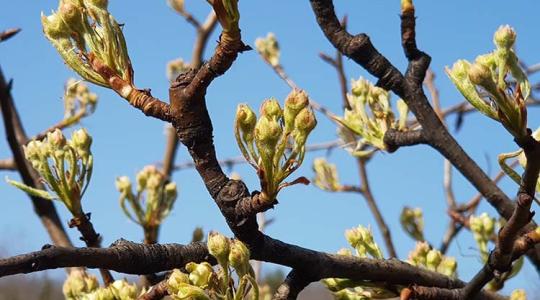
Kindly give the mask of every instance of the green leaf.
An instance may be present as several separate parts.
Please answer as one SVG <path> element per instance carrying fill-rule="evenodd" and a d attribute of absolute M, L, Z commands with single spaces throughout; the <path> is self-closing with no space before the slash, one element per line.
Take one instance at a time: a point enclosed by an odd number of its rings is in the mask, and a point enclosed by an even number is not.
<path fill-rule="evenodd" d="M 22 183 L 17 181 L 12 180 L 7 177 L 5 179 L 7 183 L 8 183 L 13 186 L 18 188 L 25 192 L 31 196 L 34 196 L 49 200 L 53 200 L 57 198 L 55 197 L 46 191 L 44 190 L 33 188 Z"/>

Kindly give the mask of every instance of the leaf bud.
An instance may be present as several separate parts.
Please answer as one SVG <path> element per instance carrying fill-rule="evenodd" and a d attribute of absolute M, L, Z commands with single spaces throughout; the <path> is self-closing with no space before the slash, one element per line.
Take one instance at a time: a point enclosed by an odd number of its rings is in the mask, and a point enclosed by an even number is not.
<path fill-rule="evenodd" d="M 186 265 L 186 269 L 189 273 L 189 279 L 191 283 L 196 286 L 201 288 L 205 288 L 208 284 L 211 276 L 213 272 L 212 266 L 207 262 L 203 262 L 199 264 L 191 262 Z"/>
<path fill-rule="evenodd" d="M 219 264 L 225 269 L 227 269 L 230 250 L 230 239 L 221 234 L 216 232 L 210 232 L 208 238 L 207 244 L 209 253 L 216 258 Z"/>
<path fill-rule="evenodd" d="M 249 262 L 250 256 L 250 252 L 248 248 L 240 241 L 236 239 L 233 239 L 230 244 L 229 261 L 232 267 L 236 270 L 239 277 L 249 273 L 250 267 Z"/>
<path fill-rule="evenodd" d="M 284 114 L 285 131 L 288 132 L 292 131 L 294 126 L 294 122 L 296 117 L 300 111 L 309 105 L 309 100 L 307 95 L 304 90 L 293 89 L 285 101 L 284 109 L 283 116 Z"/>
<path fill-rule="evenodd" d="M 494 41 L 495 45 L 499 48 L 505 49 L 509 49 L 512 48 L 516 40 L 516 33 L 513 28 L 508 25 L 503 25 L 498 28 L 494 35 Z"/>

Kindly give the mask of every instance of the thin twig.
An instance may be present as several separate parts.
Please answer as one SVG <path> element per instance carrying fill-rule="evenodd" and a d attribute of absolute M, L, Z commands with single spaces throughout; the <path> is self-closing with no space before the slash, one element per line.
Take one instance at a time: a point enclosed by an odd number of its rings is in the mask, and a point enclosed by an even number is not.
<path fill-rule="evenodd" d="M 21 29 L 19 28 L 13 28 L 5 30 L 1 32 L 0 33 L 0 42 L 3 42 L 11 38 L 21 31 Z"/>
<path fill-rule="evenodd" d="M 15 162 L 13 158 L 10 158 L 6 159 L 1 159 L 0 162 L 0 170 L 9 170 L 13 171 L 17 170 L 17 168 Z"/>
<path fill-rule="evenodd" d="M 385 221 L 374 197 L 371 191 L 366 168 L 366 161 L 358 157 L 357 162 L 362 190 L 362 194 L 364 197 L 377 224 L 382 236 L 388 252 L 389 257 L 393 258 L 397 258 L 397 253 L 394 246 L 392 239 L 390 230 Z"/>

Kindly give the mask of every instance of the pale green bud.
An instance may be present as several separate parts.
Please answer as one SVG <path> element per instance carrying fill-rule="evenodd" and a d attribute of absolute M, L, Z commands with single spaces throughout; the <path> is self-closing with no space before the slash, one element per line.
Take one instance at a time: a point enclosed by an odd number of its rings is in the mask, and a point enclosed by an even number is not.
<path fill-rule="evenodd" d="M 424 228 L 423 214 L 421 208 L 412 209 L 408 207 L 404 207 L 400 216 L 400 222 L 404 230 L 414 239 L 418 241 L 424 240 L 423 232 Z"/>
<path fill-rule="evenodd" d="M 66 140 L 61 130 L 57 128 L 53 131 L 47 133 L 47 141 L 52 150 L 58 149 L 62 149 L 66 144 Z"/>
<path fill-rule="evenodd" d="M 116 185 L 117 190 L 121 193 L 126 193 L 130 191 L 131 191 L 132 188 L 130 179 L 126 176 L 122 176 L 117 178 L 115 183 Z"/>
<path fill-rule="evenodd" d="M 314 129 L 317 123 L 315 116 L 313 112 L 310 108 L 306 107 L 299 112 L 295 119 L 295 128 L 304 134 L 307 135 Z"/>
<path fill-rule="evenodd" d="M 284 116 L 285 130 L 287 132 L 293 131 L 295 119 L 299 112 L 303 109 L 309 105 L 309 100 L 307 95 L 304 90 L 293 89 L 287 97 L 285 101 L 283 116 Z"/>
<path fill-rule="evenodd" d="M 429 251 L 426 256 L 426 266 L 431 270 L 436 270 L 438 266 L 441 262 L 443 257 L 440 251 L 433 249 Z"/>
<path fill-rule="evenodd" d="M 525 290 L 521 289 L 517 289 L 513 291 L 510 296 L 510 300 L 527 300 L 527 296 Z"/>
<path fill-rule="evenodd" d="M 225 269 L 227 269 L 230 250 L 230 242 L 229 238 L 228 238 L 223 235 L 216 232 L 210 232 L 208 238 L 207 246 L 210 254 L 216 258 L 221 266 Z"/>
<path fill-rule="evenodd" d="M 426 258 L 429 251 L 431 250 L 429 244 L 426 242 L 417 242 L 416 245 L 415 249 L 409 253 L 408 261 L 413 265 L 418 266 L 426 266 Z"/>
<path fill-rule="evenodd" d="M 249 262 L 250 256 L 250 252 L 248 248 L 240 241 L 234 238 L 231 242 L 230 246 L 229 261 L 231 266 L 236 270 L 237 274 L 241 277 L 249 272 L 250 268 Z"/>
<path fill-rule="evenodd" d="M 76 149 L 78 153 L 82 153 L 81 157 L 84 157 L 84 153 L 85 154 L 89 153 L 90 147 L 92 143 L 92 139 L 90 135 L 88 133 L 86 129 L 82 128 L 82 129 L 77 130 L 72 133 L 71 142 L 72 147 Z"/>
<path fill-rule="evenodd" d="M 75 271 L 70 273 L 64 283 L 62 288 L 64 296 L 68 299 L 77 299 L 84 294 L 89 293 L 95 290 L 99 287 L 99 284 L 96 277 L 85 272 Z"/>
<path fill-rule="evenodd" d="M 268 33 L 266 38 L 257 38 L 255 41 L 255 47 L 257 51 L 266 62 L 272 66 L 275 67 L 279 65 L 280 52 L 279 45 L 275 36 L 273 33 Z"/>
<path fill-rule="evenodd" d="M 236 124 L 240 129 L 244 140 L 250 144 L 253 139 L 253 132 L 257 122 L 257 118 L 255 114 L 252 109 L 248 106 L 244 104 L 240 104 L 237 109 L 236 118 Z"/>
<path fill-rule="evenodd" d="M 189 276 L 178 269 L 174 269 L 167 280 L 167 288 L 170 294 L 172 295 L 177 293 L 181 286 L 180 284 L 189 284 Z"/>
<path fill-rule="evenodd" d="M 362 97 L 366 97 L 369 92 L 370 92 L 371 88 L 371 84 L 368 80 L 361 77 L 357 80 L 352 80 L 351 85 L 351 90 L 353 95 L 355 96 Z"/>
<path fill-rule="evenodd" d="M 362 238 L 361 234 L 356 227 L 345 231 L 345 236 L 349 244 L 354 248 L 358 245 Z"/>
<path fill-rule="evenodd" d="M 212 275 L 213 271 L 212 267 L 208 262 L 203 262 L 199 264 L 191 262 L 186 265 L 186 269 L 189 273 L 189 279 L 191 283 L 196 286 L 201 288 L 205 288 L 208 284 Z"/>
<path fill-rule="evenodd" d="M 468 61 L 464 60 L 459 60 L 453 65 L 452 69 L 446 68 L 446 72 L 449 77 L 460 92 L 465 98 L 468 101 L 478 110 L 482 113 L 491 118 L 495 120 L 499 120 L 498 116 L 495 110 L 487 103 L 480 97 L 476 88 L 473 84 L 469 78 L 469 70 L 471 69 L 471 65 Z"/>
<path fill-rule="evenodd" d="M 58 13 L 59 17 L 62 18 L 65 23 L 70 27 L 72 31 L 79 32 L 84 32 L 85 28 L 83 22 L 84 22 L 83 15 L 82 11 L 83 7 L 79 5 L 78 1 L 69 1 L 64 0 L 60 5 Z"/>
<path fill-rule="evenodd" d="M 283 112 L 278 101 L 274 98 L 271 98 L 266 100 L 261 104 L 260 111 L 261 117 L 273 118 L 271 119 L 275 120 L 279 120 L 282 116 Z"/>
<path fill-rule="evenodd" d="M 399 116 L 398 126 L 398 130 L 402 131 L 406 130 L 407 126 L 408 116 L 409 110 L 408 106 L 404 100 L 403 99 L 399 99 L 396 103 L 397 108 Z"/>
<path fill-rule="evenodd" d="M 70 32 L 69 28 L 59 15 L 58 13 L 54 13 L 49 16 L 45 16 L 42 12 L 41 17 L 41 21 L 43 26 L 43 30 L 45 34 L 48 38 L 52 40 L 56 40 L 60 38 L 64 38 L 69 36 Z"/>
<path fill-rule="evenodd" d="M 261 117 L 258 121 L 255 128 L 255 136 L 256 140 L 260 143 L 262 147 L 267 148 L 264 150 L 270 151 L 274 151 L 276 145 L 280 138 L 282 134 L 283 130 L 278 121 L 265 117 Z"/>
<path fill-rule="evenodd" d="M 138 290 L 136 284 L 130 284 L 125 280 L 115 280 L 109 287 L 112 291 L 115 296 L 115 299 L 122 300 L 130 300 L 137 299 L 138 294 Z"/>
<path fill-rule="evenodd" d="M 516 40 L 516 33 L 513 28 L 508 25 L 503 25 L 498 28 L 494 35 L 494 41 L 495 45 L 499 48 L 505 49 L 509 49 L 512 48 Z"/>
<path fill-rule="evenodd" d="M 447 276 L 454 277 L 456 276 L 457 264 L 457 263 L 455 259 L 456 258 L 443 256 L 442 260 L 438 266 L 436 271 Z"/>
<path fill-rule="evenodd" d="M 145 166 L 142 170 L 138 172 L 136 176 L 137 186 L 137 191 L 139 192 L 147 188 L 148 182 L 150 178 L 155 178 L 155 174 L 159 172 L 156 167 L 152 165 L 147 165 L 149 166 Z M 155 181 L 153 184 L 155 185 Z"/>
<path fill-rule="evenodd" d="M 477 63 L 472 64 L 468 72 L 469 79 L 473 83 L 481 86 L 489 92 L 493 94 L 497 94 L 497 86 L 493 78 L 493 74 L 489 67 L 483 64 L 477 62 Z"/>
<path fill-rule="evenodd" d="M 383 258 L 382 252 L 378 246 L 374 241 L 373 236 L 371 230 L 360 225 L 356 228 L 346 230 L 345 234 L 346 238 L 352 247 L 356 249 L 357 253 L 360 257 L 364 257 L 368 254 L 375 258 L 379 259 Z"/>
<path fill-rule="evenodd" d="M 89 294 L 84 295 L 80 300 L 119 300 L 115 295 L 113 289 L 111 288 L 100 288 L 96 290 Z M 78 300 L 80 299 L 75 299 Z"/>
<path fill-rule="evenodd" d="M 330 191 L 339 191 L 342 187 L 339 181 L 337 170 L 336 166 L 327 162 L 324 158 L 316 158 L 313 163 L 313 169 L 315 173 L 315 177 L 313 181 L 316 186 L 323 190 Z"/>
<path fill-rule="evenodd" d="M 174 201 L 177 197 L 177 186 L 175 182 L 168 182 L 164 187 L 165 197 L 167 200 L 168 201 Z"/>

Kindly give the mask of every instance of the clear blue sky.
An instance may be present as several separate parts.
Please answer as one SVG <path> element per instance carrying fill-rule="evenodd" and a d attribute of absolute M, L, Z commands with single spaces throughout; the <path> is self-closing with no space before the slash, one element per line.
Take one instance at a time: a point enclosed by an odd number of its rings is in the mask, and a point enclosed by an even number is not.
<path fill-rule="evenodd" d="M 163 155 L 165 140 L 163 122 L 146 117 L 109 90 L 91 86 L 101 96 L 96 113 L 82 123 L 94 137 L 95 172 L 83 204 L 107 245 L 120 237 L 136 241 L 142 240 L 141 229 L 123 217 L 113 179 L 122 175 L 133 177 L 142 166 L 160 161 Z M 510 1 L 416 1 L 418 45 L 431 55 L 443 106 L 451 106 L 462 99 L 443 72 L 443 68 L 460 58 L 472 59 L 493 49 L 492 34 L 500 24 L 510 24 L 518 31 L 517 50 L 524 62 L 532 64 L 540 61 L 540 45 L 537 21 L 540 2 L 534 0 Z M 5 1 L 0 12 L 0 29 L 19 26 L 24 30 L 15 38 L 0 45 L 0 64 L 6 77 L 14 79 L 13 95 L 29 135 L 39 132 L 62 118 L 62 94 L 64 81 L 75 74 L 66 68 L 53 48 L 43 36 L 39 17 L 41 11 L 49 12 L 57 7 L 57 0 L 40 1 Z M 240 3 L 243 40 L 252 46 L 254 39 L 273 31 L 280 41 L 283 65 L 291 77 L 315 99 L 340 114 L 340 97 L 335 71 L 317 57 L 319 52 L 335 53 L 317 26 L 307 0 L 244 1 Z M 395 154 L 378 154 L 368 167 L 374 194 L 392 231 L 400 258 L 405 259 L 415 243 L 401 231 L 397 218 L 403 205 L 424 207 L 427 239 L 438 246 L 448 222 L 442 186 L 442 158 L 437 152 L 423 146 L 400 150 Z M 165 1 L 113 1 L 109 9 L 124 28 L 138 88 L 152 88 L 153 95 L 166 100 L 168 84 L 165 74 L 165 63 L 177 57 L 190 58 L 194 34 L 192 27 L 165 5 Z M 359 224 L 370 225 L 374 222 L 363 199 L 356 195 L 325 193 L 312 186 L 293 186 L 279 194 L 280 204 L 268 214 L 277 221 L 268 228 L 269 235 L 288 242 L 323 251 L 333 252 L 346 245 L 343 231 Z M 231 69 L 211 85 L 207 98 L 215 130 L 215 141 L 219 158 L 240 155 L 233 138 L 232 124 L 237 103 L 247 102 L 256 108 L 264 98 L 274 96 L 282 100 L 290 90 L 252 50 L 241 54 Z M 175 173 L 174 178 L 180 189 L 175 209 L 162 227 L 161 242 L 188 242 L 196 225 L 230 234 L 221 215 L 206 191 L 196 171 L 188 170 Z M 399 41 L 399 1 L 337 1 L 338 15 L 349 14 L 349 31 L 368 33 L 376 47 L 402 70 L 407 65 Z M 12 255 L 36 250 L 49 240 L 25 195 L 1 180 L 0 185 L 0 247 Z M 475 113 L 468 116 L 462 131 L 454 133 L 467 152 L 492 174 L 497 173 L 496 155 L 517 148 L 501 126 Z M 463 232 L 452 245 L 449 253 L 459 259 L 459 276 L 467 281 L 481 266 L 479 254 L 470 235 Z M 358 178 L 353 159 L 342 150 L 333 150 L 328 159 L 337 164 L 343 183 L 357 184 Z M 527 263 L 522 273 L 508 284 L 505 293 L 516 287 L 526 287 L 529 293 L 540 292 L 537 273 Z M 333 125 L 319 114 L 319 124 L 310 140 L 311 144 L 336 139 Z M 455 173 L 455 191 L 459 201 L 465 201 L 475 194 L 472 186 Z M 259 189 L 253 169 L 243 166 L 234 168 L 246 181 L 250 189 Z M 187 1 L 187 8 L 203 20 L 209 8 L 205 1 Z M 312 177 L 311 160 L 326 153 L 310 153 L 296 175 Z M 366 72 L 346 59 L 347 78 L 367 76 Z M 0 134 L 0 158 L 10 157 L 3 130 Z M 529 127 L 536 128 L 540 123 L 537 108 L 529 111 Z M 515 194 L 517 187 L 506 179 L 501 185 L 509 195 Z M 67 223 L 69 216 L 65 208 L 57 205 L 62 220 Z M 190 160 L 185 149 L 181 147 L 177 161 Z M 77 231 L 69 230 L 73 242 L 82 247 Z M 19 178 L 14 172 L 0 172 L 1 177 Z M 210 39 L 210 55 L 218 37 L 216 32 Z M 479 209 L 493 214 L 493 210 L 484 203 Z M 383 246 L 377 230 L 375 238 Z M 50 273 L 62 276 L 62 270 Z"/>

